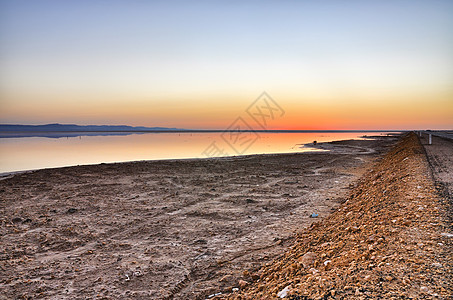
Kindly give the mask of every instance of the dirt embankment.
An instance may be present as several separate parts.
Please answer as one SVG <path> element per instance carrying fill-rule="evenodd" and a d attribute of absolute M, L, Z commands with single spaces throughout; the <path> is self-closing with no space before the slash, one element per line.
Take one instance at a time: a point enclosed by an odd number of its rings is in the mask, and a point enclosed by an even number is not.
<path fill-rule="evenodd" d="M 0 298 L 16 299 L 202 299 L 206 296 L 236 286 L 243 270 L 255 271 L 262 265 L 271 261 L 293 244 L 295 232 L 328 215 L 345 201 L 347 187 L 364 173 L 366 166 L 395 143 L 395 137 L 381 137 L 374 140 L 336 142 L 337 147 L 347 145 L 354 146 L 354 151 L 342 152 L 260 155 L 215 159 L 135 162 L 49 169 L 20 174 L 0 181 Z M 314 212 L 319 215 L 317 219 L 309 217 Z"/>
<path fill-rule="evenodd" d="M 402 138 L 399 144 L 358 181 L 347 200 L 339 210 L 320 222 L 312 224 L 306 231 L 299 235 L 292 249 L 272 263 L 267 264 L 255 273 L 244 272 L 242 284 L 243 288 L 224 297 L 231 299 L 270 299 L 274 298 L 303 299 L 453 299 L 453 263 L 452 247 L 453 231 L 447 215 L 446 204 L 436 192 L 423 149 L 414 133 Z"/>

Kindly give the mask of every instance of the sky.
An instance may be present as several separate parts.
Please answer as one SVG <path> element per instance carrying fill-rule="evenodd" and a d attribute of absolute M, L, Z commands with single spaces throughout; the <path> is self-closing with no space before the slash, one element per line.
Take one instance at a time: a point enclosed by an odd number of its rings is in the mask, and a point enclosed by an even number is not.
<path fill-rule="evenodd" d="M 203 129 L 225 129 L 240 117 L 255 129 L 257 125 L 246 111 L 264 91 L 268 94 L 283 112 L 267 122 L 266 129 L 453 129 L 453 1 L 446 0 L 320 1 L 299 0 L 259 1 L 213 0 L 207 1 L 82 0 L 76 1 L 46 0 L 0 0 L 0 123 L 21 124 L 69 123 L 76 124 L 118 124 Z"/>

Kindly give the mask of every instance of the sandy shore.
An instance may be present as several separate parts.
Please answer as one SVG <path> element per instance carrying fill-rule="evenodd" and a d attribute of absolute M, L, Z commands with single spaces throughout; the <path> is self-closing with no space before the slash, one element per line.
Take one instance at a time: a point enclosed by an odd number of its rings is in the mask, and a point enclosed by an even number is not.
<path fill-rule="evenodd" d="M 49 169 L 19 174 L 0 181 L 1 211 L 0 269 L 2 274 L 0 281 L 1 297 L 10 298 L 80 299 L 87 298 L 124 299 L 197 299 L 236 286 L 246 270 L 251 273 L 280 255 L 293 244 L 296 233 L 335 210 L 346 198 L 349 185 L 365 172 L 366 168 L 395 142 L 395 138 L 383 137 L 376 140 L 350 141 L 336 142 L 330 153 L 259 155 L 220 159 L 141 162 Z M 312 213 L 318 214 L 317 218 L 310 218 Z"/>

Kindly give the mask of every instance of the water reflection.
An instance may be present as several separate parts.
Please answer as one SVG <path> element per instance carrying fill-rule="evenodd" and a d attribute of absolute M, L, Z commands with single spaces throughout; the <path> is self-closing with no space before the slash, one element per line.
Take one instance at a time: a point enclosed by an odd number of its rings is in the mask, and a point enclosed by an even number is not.
<path fill-rule="evenodd" d="M 191 158 L 203 158 L 206 148 L 214 142 L 225 149 L 225 156 L 238 155 L 223 139 L 219 133 L 126 133 L 96 135 L 74 133 L 76 136 L 66 134 L 57 138 L 54 134 L 50 140 L 47 136 L 0 138 L 0 172 L 6 172 L 75 165 L 144 160 Z M 298 152 L 313 150 L 308 148 L 301 148 L 300 144 L 310 143 L 314 141 L 321 142 L 344 139 L 361 138 L 365 133 L 267 133 L 261 132 L 258 139 L 243 154 L 279 153 Z"/>

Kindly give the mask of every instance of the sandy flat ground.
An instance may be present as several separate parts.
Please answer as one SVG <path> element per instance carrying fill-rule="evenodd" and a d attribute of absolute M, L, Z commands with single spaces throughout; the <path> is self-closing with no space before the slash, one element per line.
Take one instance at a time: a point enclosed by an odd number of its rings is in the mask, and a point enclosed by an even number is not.
<path fill-rule="evenodd" d="M 283 253 L 294 241 L 295 233 L 330 214 L 344 201 L 350 184 L 364 173 L 365 169 L 395 142 L 396 138 L 388 137 L 375 140 L 347 141 L 323 145 L 333 151 L 326 153 L 261 155 L 216 159 L 137 162 L 49 169 L 20 174 L 0 180 L 0 234 L 0 286 L 2 297 L 9 298 L 81 299 L 85 298 L 126 299 L 202 299 L 208 295 L 235 287 L 245 270 L 252 272 Z M 310 218 L 311 213 L 316 213 L 318 218 Z"/>

